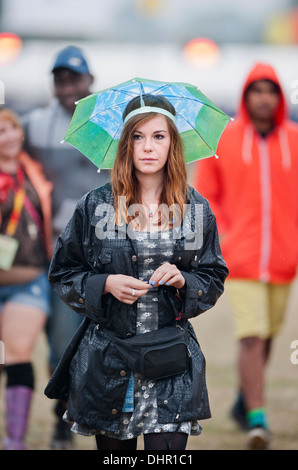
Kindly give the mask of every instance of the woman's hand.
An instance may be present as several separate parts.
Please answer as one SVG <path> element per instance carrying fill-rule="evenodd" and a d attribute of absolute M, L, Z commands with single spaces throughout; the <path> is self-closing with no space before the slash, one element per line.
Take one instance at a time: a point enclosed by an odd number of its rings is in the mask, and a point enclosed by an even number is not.
<path fill-rule="evenodd" d="M 109 275 L 106 280 L 105 287 L 103 294 L 110 293 L 116 298 L 120 301 L 129 304 L 133 304 L 138 298 L 147 293 L 149 288 L 152 287 L 148 283 L 126 275 L 119 274 L 115 275 Z"/>
<path fill-rule="evenodd" d="M 165 262 L 155 270 L 149 281 L 152 286 L 165 285 L 176 287 L 177 289 L 181 289 L 185 283 L 185 279 L 179 270 L 176 265 Z"/>

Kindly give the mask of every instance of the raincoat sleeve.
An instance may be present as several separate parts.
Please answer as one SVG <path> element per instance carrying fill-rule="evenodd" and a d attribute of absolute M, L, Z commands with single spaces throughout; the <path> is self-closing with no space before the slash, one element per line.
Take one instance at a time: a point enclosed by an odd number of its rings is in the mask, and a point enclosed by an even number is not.
<path fill-rule="evenodd" d="M 94 273 L 92 265 L 87 255 L 89 243 L 85 240 L 91 240 L 90 235 L 91 226 L 86 209 L 87 206 L 80 200 L 71 219 L 57 241 L 52 259 L 50 265 L 48 277 L 52 288 L 61 299 L 65 303 L 74 311 L 96 321 L 103 310 L 102 301 L 102 297 L 105 284 L 108 274 Z"/>
<path fill-rule="evenodd" d="M 201 248 L 195 252 L 191 263 L 191 267 L 187 272 L 181 271 L 185 279 L 184 306 L 183 316 L 186 318 L 191 318 L 196 316 L 213 307 L 224 290 L 224 283 L 229 272 L 221 252 L 216 221 L 215 217 L 210 208 L 209 203 L 205 199 L 204 206 L 204 213 L 203 240 Z"/>

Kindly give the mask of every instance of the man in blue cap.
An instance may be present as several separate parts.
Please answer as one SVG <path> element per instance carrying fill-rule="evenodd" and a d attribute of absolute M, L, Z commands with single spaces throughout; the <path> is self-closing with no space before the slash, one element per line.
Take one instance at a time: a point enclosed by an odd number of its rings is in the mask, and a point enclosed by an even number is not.
<path fill-rule="evenodd" d="M 77 201 L 93 187 L 101 186 L 110 180 L 108 170 L 104 170 L 98 173 L 94 164 L 68 143 L 61 144 L 70 123 L 77 101 L 89 95 L 94 80 L 81 49 L 73 46 L 69 46 L 60 51 L 55 60 L 51 71 L 53 76 L 54 90 L 55 95 L 47 107 L 33 110 L 23 118 L 26 138 L 25 148 L 32 157 L 40 161 L 49 180 L 53 181 L 53 217 L 54 243 L 73 213 Z M 47 328 L 50 350 L 49 370 L 53 371 L 70 339 L 82 320 L 81 316 L 72 311 L 53 293 L 52 298 L 52 311 Z M 55 411 L 57 418 L 57 422 L 52 442 L 52 448 L 69 448 L 72 434 L 68 424 L 63 421 L 64 407 L 63 403 L 58 402 Z"/>
<path fill-rule="evenodd" d="M 54 79 L 55 95 L 63 108 L 73 114 L 75 107 L 75 102 L 84 97 L 90 94 L 89 89 L 93 83 L 94 79 L 89 70 L 89 68 L 85 58 L 79 48 L 73 46 L 69 46 L 61 51 L 58 55 L 52 69 Z"/>

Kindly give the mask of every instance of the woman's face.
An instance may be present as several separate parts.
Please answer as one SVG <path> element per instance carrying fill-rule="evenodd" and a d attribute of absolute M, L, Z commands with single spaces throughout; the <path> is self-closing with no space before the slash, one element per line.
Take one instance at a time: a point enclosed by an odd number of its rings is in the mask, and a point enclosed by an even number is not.
<path fill-rule="evenodd" d="M 19 154 L 22 147 L 23 139 L 23 130 L 19 127 L 9 120 L 1 119 L 0 117 L 0 159 L 12 159 L 16 158 Z"/>
<path fill-rule="evenodd" d="M 133 162 L 135 169 L 135 171 L 144 174 L 153 174 L 159 172 L 163 169 L 168 157 L 171 139 L 168 124 L 165 116 L 157 114 L 157 116 L 144 123 L 139 125 L 134 132 L 133 137 Z"/>

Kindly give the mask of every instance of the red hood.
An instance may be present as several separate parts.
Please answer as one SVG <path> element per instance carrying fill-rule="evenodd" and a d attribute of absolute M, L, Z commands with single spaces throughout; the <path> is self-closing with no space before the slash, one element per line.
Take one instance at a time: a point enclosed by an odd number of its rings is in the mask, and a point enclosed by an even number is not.
<path fill-rule="evenodd" d="M 278 85 L 281 93 L 281 97 L 280 104 L 276 111 L 275 120 L 277 124 L 281 124 L 287 117 L 287 108 L 284 95 L 278 78 L 275 71 L 272 66 L 264 63 L 257 63 L 254 67 L 250 72 L 246 80 L 243 88 L 242 95 L 240 102 L 240 106 L 237 114 L 246 120 L 249 120 L 248 112 L 247 111 L 244 97 L 246 90 L 250 84 L 256 81 L 266 79 L 271 81 Z"/>

